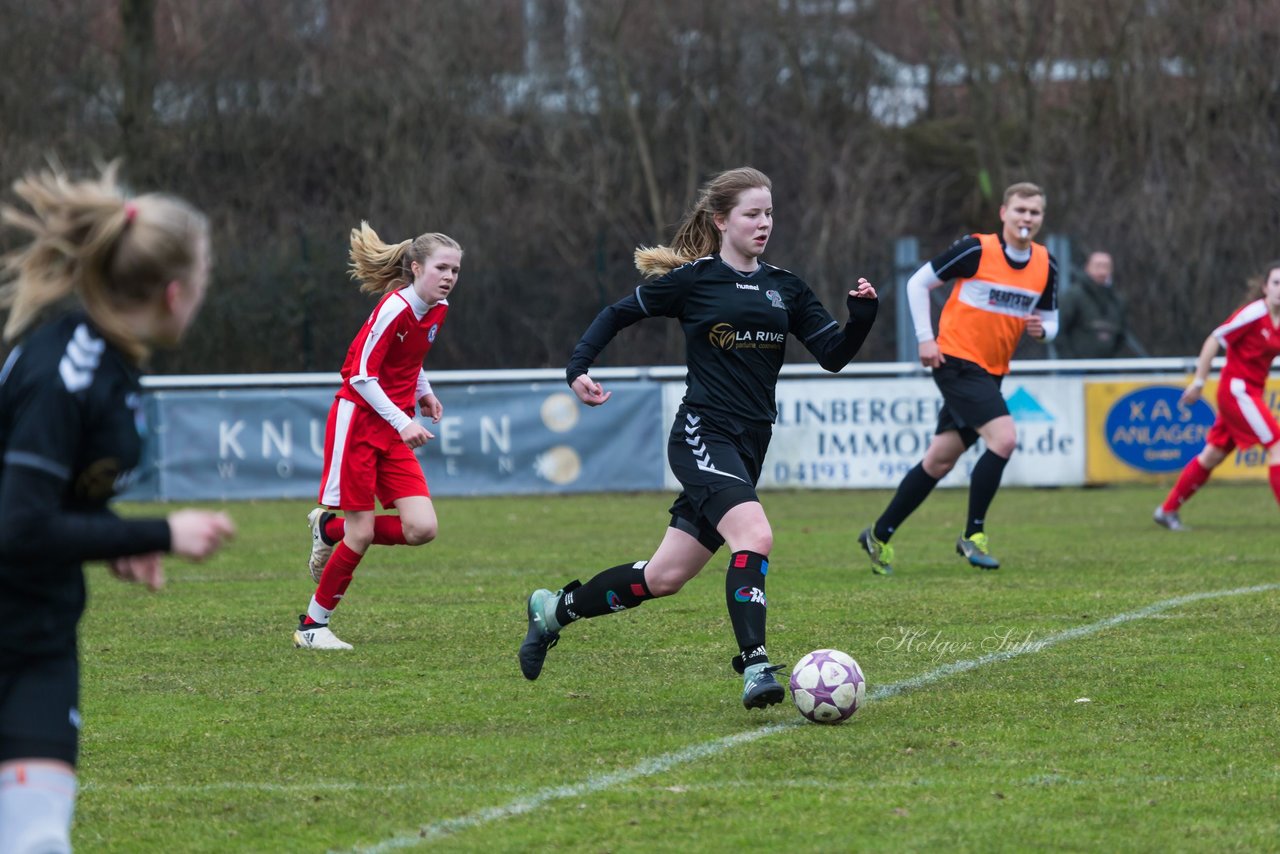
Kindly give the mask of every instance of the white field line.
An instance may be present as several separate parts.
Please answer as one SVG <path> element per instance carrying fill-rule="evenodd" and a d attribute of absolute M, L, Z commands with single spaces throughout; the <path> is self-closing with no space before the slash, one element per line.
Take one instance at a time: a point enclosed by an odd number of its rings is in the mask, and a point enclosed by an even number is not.
<path fill-rule="evenodd" d="M 415 832 L 390 838 L 369 846 L 354 849 L 355 854 L 377 854 L 411 847 L 463 831 L 532 812 L 553 801 L 591 795 L 707 757 L 717 755 L 737 746 L 804 724 L 800 719 L 794 719 L 688 747 L 643 761 L 629 768 L 591 777 L 579 783 L 543 789 L 500 806 L 484 808 L 462 816 L 441 820 L 422 826 Z M 954 675 L 1035 652 L 1133 621 L 1150 617 L 1164 611 L 1204 600 L 1258 593 L 1280 589 L 1280 582 L 1255 586 L 1190 594 L 1154 603 L 1139 609 L 1046 636 L 1041 640 L 975 658 L 946 664 L 918 676 L 872 689 L 867 695 L 870 700 L 885 699 L 930 685 Z"/>

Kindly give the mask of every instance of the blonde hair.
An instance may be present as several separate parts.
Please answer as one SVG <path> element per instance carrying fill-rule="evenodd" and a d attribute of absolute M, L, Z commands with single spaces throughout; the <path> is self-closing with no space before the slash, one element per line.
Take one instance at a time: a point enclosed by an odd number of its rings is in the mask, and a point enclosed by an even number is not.
<path fill-rule="evenodd" d="M 361 283 L 360 292 L 385 294 L 410 284 L 413 280 L 410 264 L 415 261 L 421 265 L 440 248 L 447 247 L 463 252 L 460 246 L 453 238 L 441 233 L 425 233 L 411 240 L 407 239 L 392 245 L 384 243 L 367 221 L 362 221 L 360 227 L 350 232 L 350 277 Z"/>
<path fill-rule="evenodd" d="M 634 256 L 636 267 L 647 278 L 654 278 L 693 260 L 715 252 L 720 247 L 721 235 L 714 222 L 715 215 L 728 216 L 744 191 L 757 188 L 771 189 L 771 181 L 765 174 L 751 167 L 740 167 L 720 173 L 705 184 L 700 191 L 697 202 L 679 226 L 670 246 L 638 247 Z"/>
<path fill-rule="evenodd" d="M 1002 205 L 1007 205 L 1013 196 L 1028 197 L 1040 196 L 1044 200 L 1044 204 L 1047 208 L 1047 197 L 1043 189 L 1038 185 L 1033 182 L 1016 182 L 1005 189 L 1003 198 Z"/>
<path fill-rule="evenodd" d="M 29 244 L 5 256 L 0 271 L 0 308 L 10 309 L 3 334 L 10 343 L 31 327 L 47 307 L 75 294 L 101 333 L 138 363 L 146 359 L 150 349 L 119 317 L 119 309 L 153 300 L 171 280 L 186 280 L 195 270 L 202 240 L 208 240 L 208 219 L 186 201 L 164 194 L 147 194 L 128 200 L 116 182 L 118 160 L 107 166 L 96 179 L 72 180 L 57 165 L 38 173 L 30 173 L 14 182 L 13 191 L 32 209 L 29 214 L 7 204 L 0 208 L 2 221 L 31 236 Z"/>

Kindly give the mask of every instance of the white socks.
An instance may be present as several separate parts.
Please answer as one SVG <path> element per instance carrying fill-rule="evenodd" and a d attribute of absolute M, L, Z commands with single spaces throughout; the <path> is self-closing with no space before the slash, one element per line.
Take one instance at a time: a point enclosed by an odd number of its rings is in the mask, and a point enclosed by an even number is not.
<path fill-rule="evenodd" d="M 6 763 L 0 769 L 0 852 L 7 854 L 71 854 L 70 829 L 77 788 L 75 772 L 63 764 L 37 760 L 19 760 Z"/>

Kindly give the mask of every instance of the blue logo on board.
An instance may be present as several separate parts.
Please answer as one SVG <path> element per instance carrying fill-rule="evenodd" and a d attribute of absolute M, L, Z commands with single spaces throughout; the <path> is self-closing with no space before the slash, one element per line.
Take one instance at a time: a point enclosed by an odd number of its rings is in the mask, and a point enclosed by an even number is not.
<path fill-rule="evenodd" d="M 1150 386 L 1132 392 L 1118 399 L 1107 414 L 1105 424 L 1106 442 L 1118 459 L 1144 472 L 1161 473 L 1179 471 L 1203 448 L 1206 434 L 1216 418 L 1212 408 L 1201 399 L 1189 407 L 1179 406 L 1182 388 L 1170 386 Z"/>
<path fill-rule="evenodd" d="M 1006 402 L 1010 413 L 1016 422 L 1051 422 L 1055 420 L 1052 414 L 1030 393 L 1023 387 L 1018 387 Z"/>

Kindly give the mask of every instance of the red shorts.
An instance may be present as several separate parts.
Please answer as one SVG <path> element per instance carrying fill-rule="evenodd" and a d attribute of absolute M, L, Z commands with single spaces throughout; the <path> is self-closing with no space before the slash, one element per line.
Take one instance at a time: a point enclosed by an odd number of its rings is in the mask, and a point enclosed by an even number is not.
<path fill-rule="evenodd" d="M 1218 411 L 1216 419 L 1206 436 L 1206 443 L 1227 452 L 1236 448 L 1247 449 L 1259 444 L 1268 449 L 1280 439 L 1280 426 L 1262 398 L 1261 392 L 1250 390 L 1243 380 L 1236 378 L 1219 387 L 1218 396 Z"/>
<path fill-rule="evenodd" d="M 422 467 L 415 455 L 388 422 L 375 412 L 338 397 L 331 408 L 327 421 L 322 480 L 319 493 L 319 503 L 327 507 L 353 511 L 373 510 L 375 498 L 386 509 L 400 498 L 430 495 Z"/>

